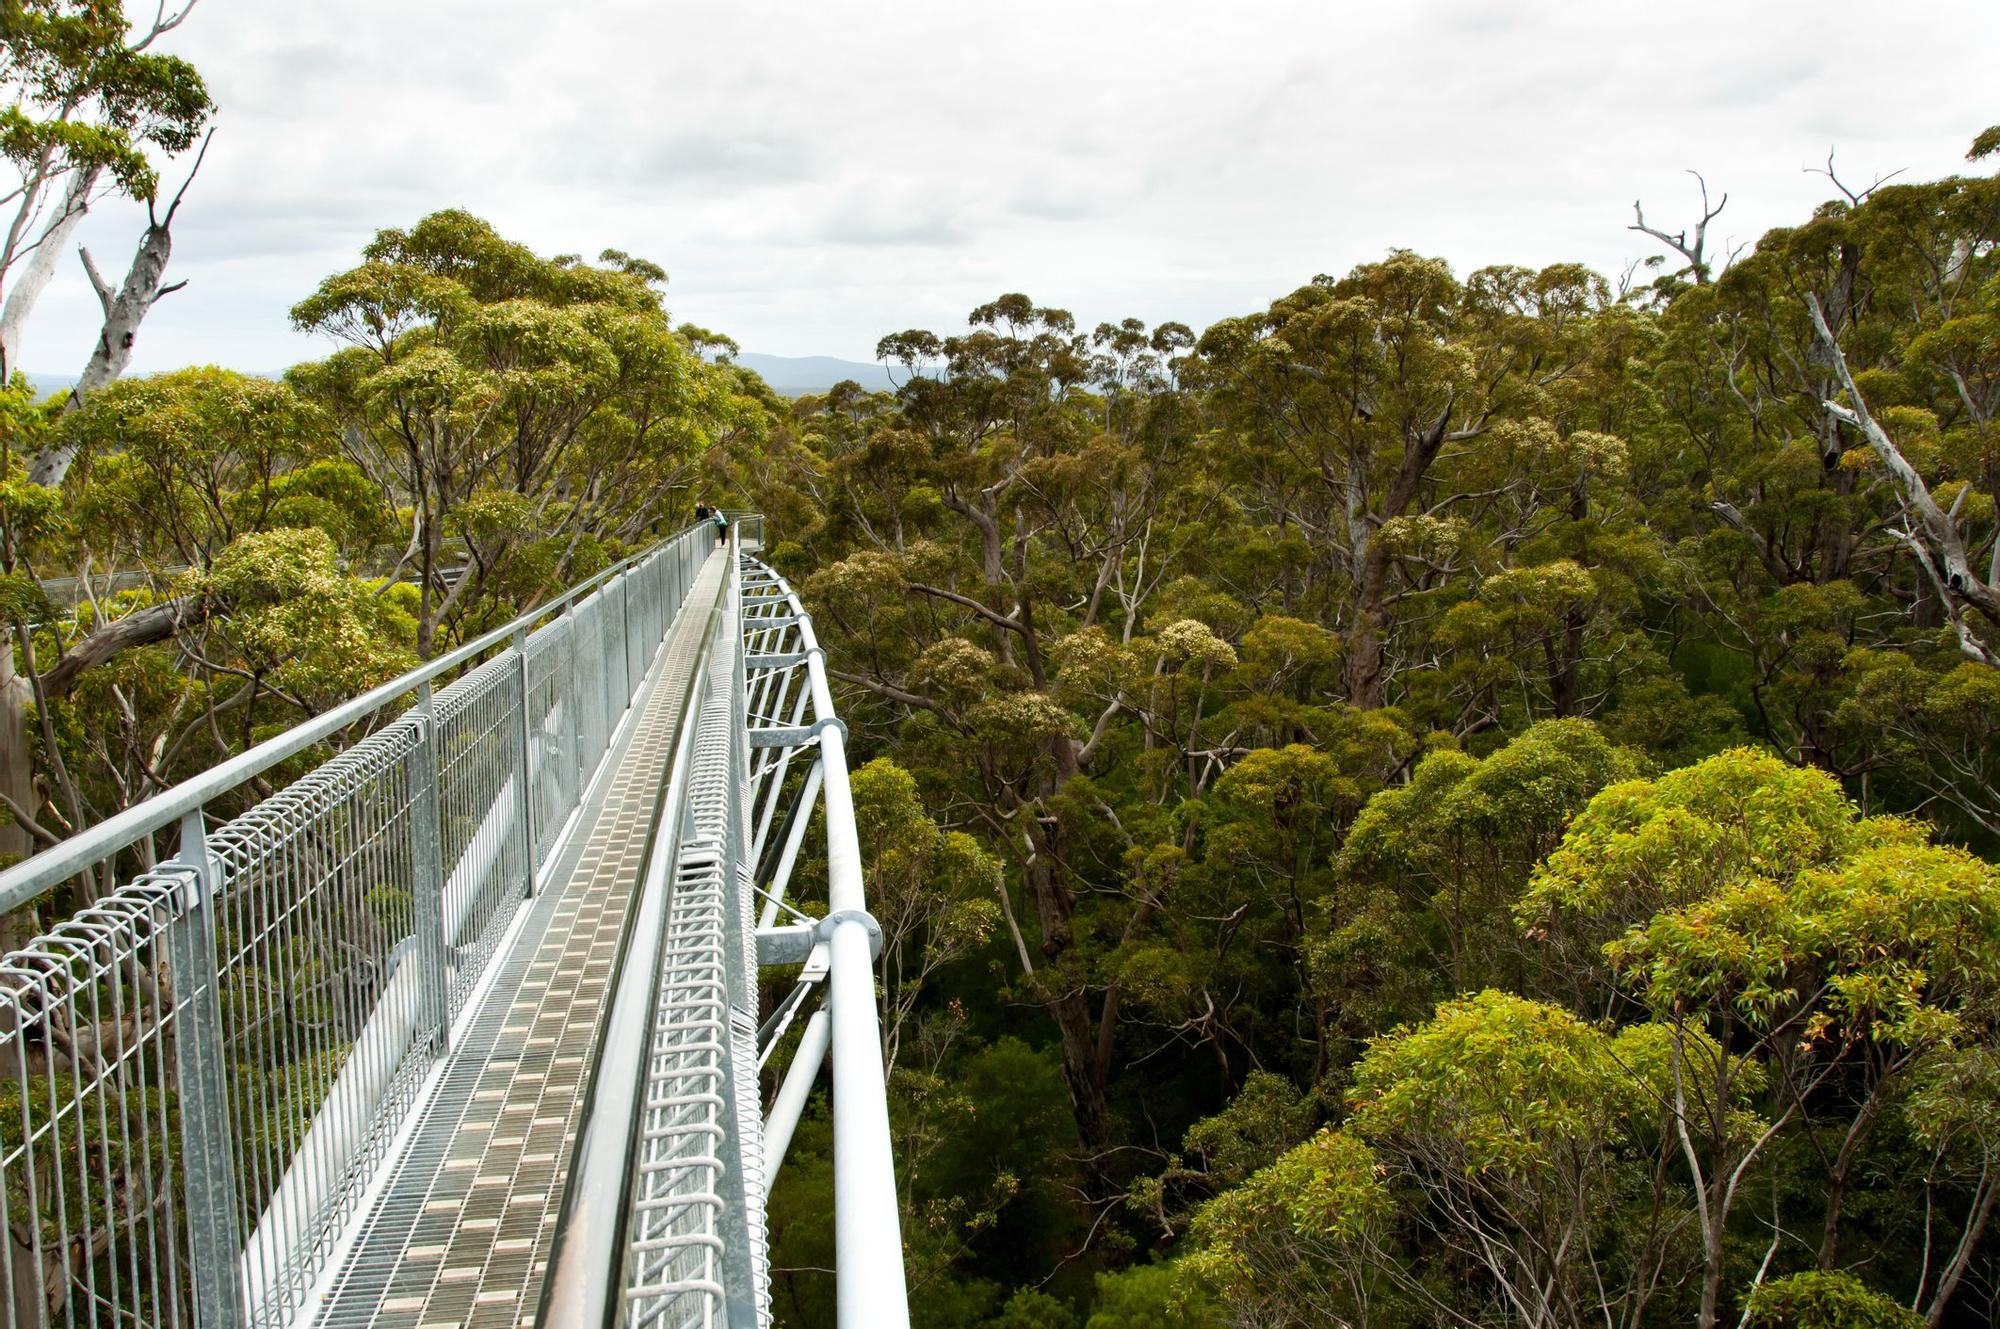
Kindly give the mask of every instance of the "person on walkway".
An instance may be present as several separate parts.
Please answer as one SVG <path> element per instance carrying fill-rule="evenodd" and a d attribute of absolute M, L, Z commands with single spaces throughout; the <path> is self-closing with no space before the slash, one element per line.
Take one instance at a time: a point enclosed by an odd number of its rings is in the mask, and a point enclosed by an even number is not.
<path fill-rule="evenodd" d="M 713 510 L 712 517 L 716 530 L 719 543 L 727 543 L 728 521 L 722 510 L 718 508 Z"/>
<path fill-rule="evenodd" d="M 694 511 L 694 516 L 697 523 L 709 521 L 711 515 L 711 509 L 706 505 L 705 500 L 697 500 Z"/>

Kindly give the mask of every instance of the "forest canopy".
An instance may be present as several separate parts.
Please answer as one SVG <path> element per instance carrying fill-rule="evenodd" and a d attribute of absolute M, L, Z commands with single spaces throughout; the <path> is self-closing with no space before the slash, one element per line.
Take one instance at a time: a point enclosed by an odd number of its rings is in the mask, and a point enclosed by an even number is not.
<path fill-rule="evenodd" d="M 1992 1217 L 2000 1176 L 2000 198 L 1988 130 L 1963 176 L 1850 190 L 1735 256 L 1656 229 L 1672 259 L 1615 281 L 1578 264 L 1476 269 L 1398 248 L 1209 325 L 1098 323 L 1013 292 L 971 310 L 963 329 L 887 331 L 876 350 L 899 386 L 783 399 L 734 361 L 729 339 L 670 319 L 662 267 L 623 252 L 543 257 L 461 210 L 385 231 L 291 310 L 334 349 L 274 380 L 197 367 L 42 404 L 18 375 L 0 396 L 0 581 L 32 770 L 3 793 L 12 856 L 57 840 L 502 622 L 683 525 L 698 498 L 768 513 L 767 559 L 804 591 L 853 731 L 855 814 L 884 943 L 878 979 L 914 1317 L 929 1329 L 1118 1329 L 1122 1326 L 1897 1326 L 1991 1321 L 2000 1302 Z M 780 1323 L 831 1323 L 830 1126 L 822 1104 L 801 1124 L 770 1209 Z M 126 134 L 191 140 L 207 102 L 133 120 Z M 11 940 L 90 901 L 85 883 L 7 921 Z M 114 143 L 101 164 L 137 193 L 152 189 Z M 64 456 L 59 483 L 37 483 L 30 462 Z"/>

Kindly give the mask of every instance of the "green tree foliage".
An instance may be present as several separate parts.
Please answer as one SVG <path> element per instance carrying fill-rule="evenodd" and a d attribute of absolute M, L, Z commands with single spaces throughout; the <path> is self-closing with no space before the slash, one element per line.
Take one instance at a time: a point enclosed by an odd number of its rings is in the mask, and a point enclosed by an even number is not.
<path fill-rule="evenodd" d="M 113 384 L 68 413 L 37 406 L 22 386 L 0 398 L 0 429 L 17 459 L 54 447 L 76 458 L 59 491 L 14 480 L 0 483 L 0 556 L 16 672 L 33 736 L 32 794 L 7 809 L 16 824 L 44 843 L 76 830 L 391 677 L 466 634 L 497 624 L 683 522 L 702 460 L 717 445 L 760 437 L 775 399 L 743 371 L 704 362 L 667 319 L 653 265 L 616 253 L 597 266 L 536 256 L 465 213 L 445 213 L 378 238 L 362 267 L 330 279 L 299 308 L 300 325 L 346 337 L 352 346 L 279 382 L 206 367 Z M 122 23 L 113 6 L 94 6 L 94 20 Z"/>
<path fill-rule="evenodd" d="M 973 310 L 962 333 L 896 332 L 878 347 L 898 386 L 804 398 L 739 477 L 782 534 L 770 557 L 802 584 L 839 675 L 858 750 L 896 761 L 923 811 L 897 821 L 969 834 L 991 859 L 992 932 L 930 975 L 906 1016 L 938 1081 L 1010 1036 L 1059 1065 L 1077 1136 L 1065 1157 L 1008 1176 L 1058 1180 L 1080 1242 L 1034 1272 L 985 1234 L 930 1249 L 925 1269 L 995 1317 L 1025 1285 L 1117 1324 L 1192 1314 L 1235 1324 L 1720 1324 L 1840 1273 L 1935 1325 L 1985 1305 L 1996 1189 L 1994 945 L 1995 623 L 1982 596 L 1999 542 L 1996 183 L 1970 176 L 1850 191 L 1726 260 L 1681 232 L 1681 272 L 1625 297 L 1574 264 L 1459 272 L 1403 250 L 1194 333 L 1127 320 L 1085 332 L 1067 311 L 1012 293 Z"/>
<path fill-rule="evenodd" d="M 293 311 L 342 349 L 274 384 L 201 369 L 111 388 L 60 422 L 12 386 L 0 398 L 10 456 L 60 442 L 80 458 L 59 494 L 0 477 L 0 588 L 35 705 L 37 797 L 10 814 L 48 840 L 483 629 L 674 526 L 698 492 L 768 512 L 772 562 L 802 587 L 842 692 L 871 906 L 885 931 L 878 978 L 916 1321 L 930 1329 L 1162 1325 L 1596 1326 L 1965 1323 L 1992 1318 L 2000 1259 L 1989 1234 L 2000 1176 L 2000 437 L 2000 182 L 1970 176 L 1849 190 L 1726 262 L 1689 233 L 1644 226 L 1685 262 L 1631 293 L 1574 264 L 1458 271 L 1402 249 L 1203 330 L 1126 319 L 1094 326 L 1016 292 L 972 309 L 962 330 L 884 336 L 892 392 L 848 384 L 786 404 L 738 366 L 726 335 L 669 321 L 659 267 L 627 254 L 544 258 L 459 211 L 386 232 Z M 831 1319 L 829 1124 L 817 1108 L 799 1126 L 771 1212 L 782 1323 Z M 53 578 L 83 573 L 73 608 Z"/>
<path fill-rule="evenodd" d="M 1755 1329 L 1914 1329 L 1924 1323 L 1921 1317 L 1844 1272 L 1811 1272 L 1788 1276 L 1762 1285 L 1750 1298 L 1747 1323 Z"/>
<path fill-rule="evenodd" d="M 329 278 L 292 310 L 295 326 L 348 344 L 328 360 L 294 369 L 289 380 L 336 423 L 345 454 L 398 507 L 410 510 L 402 560 L 418 589 L 418 648 L 424 653 L 573 581 L 678 517 L 704 452 L 726 438 L 748 443 L 762 427 L 765 406 L 736 371 L 704 363 L 661 306 L 659 268 L 610 250 L 598 267 L 567 257 L 543 259 L 466 212 L 435 213 L 410 229 L 381 231 L 356 268 Z"/>

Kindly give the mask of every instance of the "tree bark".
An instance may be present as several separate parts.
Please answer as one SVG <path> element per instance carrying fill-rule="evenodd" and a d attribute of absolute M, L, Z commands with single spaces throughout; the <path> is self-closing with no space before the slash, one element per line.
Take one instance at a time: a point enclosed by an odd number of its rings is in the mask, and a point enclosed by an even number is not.
<path fill-rule="evenodd" d="M 218 607 L 206 596 L 183 596 L 134 612 L 98 629 L 70 648 L 42 677 L 43 691 L 50 697 L 66 695 L 85 671 L 108 661 L 123 650 L 171 639 L 177 632 L 210 616 Z"/>
<path fill-rule="evenodd" d="M 1362 710 L 1378 709 L 1381 705 L 1386 617 L 1387 557 L 1371 539 L 1365 547 L 1354 582 L 1354 611 L 1346 648 L 1346 685 L 1349 703 Z"/>
<path fill-rule="evenodd" d="M 88 213 L 90 196 L 99 178 L 99 169 L 94 167 L 72 173 L 61 209 L 44 230 L 28 260 L 13 283 L 0 314 L 0 363 L 9 372 L 22 367 L 21 352 L 27 319 L 52 278 L 61 255 Z"/>
<path fill-rule="evenodd" d="M 12 642 L 0 642 L 0 791 L 22 808 L 34 807 L 33 772 L 26 720 L 28 682 L 16 674 Z M 10 815 L 0 827 L 0 856 L 7 861 L 23 860 L 36 850 L 32 835 Z M 0 945 L 12 950 L 12 941 L 4 922 L 0 920 Z"/>
<path fill-rule="evenodd" d="M 173 214 L 171 208 L 165 218 L 149 220 L 121 289 L 114 293 L 98 272 L 86 249 L 79 251 L 105 314 L 98 342 L 63 408 L 65 413 L 79 409 L 90 394 L 118 379 L 130 362 L 140 324 L 156 302 L 180 287 L 165 285 L 165 274 L 172 247 L 170 228 Z M 60 486 L 75 458 L 77 445 L 66 442 L 51 447 L 38 456 L 30 469 L 30 481 L 48 487 Z"/>

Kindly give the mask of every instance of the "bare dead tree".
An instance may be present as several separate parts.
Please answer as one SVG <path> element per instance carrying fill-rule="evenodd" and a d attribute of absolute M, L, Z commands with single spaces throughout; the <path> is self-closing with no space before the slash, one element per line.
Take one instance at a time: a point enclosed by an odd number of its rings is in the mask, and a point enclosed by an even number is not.
<path fill-rule="evenodd" d="M 165 275 L 172 248 L 171 226 L 186 193 L 197 176 L 213 136 L 211 131 L 188 175 L 162 217 L 151 203 L 147 204 L 149 220 L 122 286 L 115 292 L 99 272 L 86 247 L 78 252 L 103 309 L 104 321 L 98 342 L 64 405 L 64 414 L 77 410 L 92 393 L 116 380 L 129 364 L 140 324 L 157 301 L 183 288 L 187 282 L 165 283 Z M 33 483 L 53 487 L 61 484 L 76 456 L 76 445 L 65 441 L 54 444 L 37 456 L 29 475 Z"/>
<path fill-rule="evenodd" d="M 1846 200 L 1850 207 L 1858 207 L 1883 185 L 1904 173 L 1905 167 L 1884 175 L 1878 175 L 1870 185 L 1857 191 L 1841 180 L 1835 169 L 1835 151 L 1831 146 L 1824 167 L 1802 167 L 1803 173 L 1824 175 Z"/>
<path fill-rule="evenodd" d="M 1890 529 L 1889 534 L 1910 550 L 1944 601 L 1964 656 L 1983 664 L 2000 665 L 2000 658 L 1973 630 L 1964 611 L 1974 609 L 1992 626 L 2000 629 L 2000 541 L 1996 541 L 1989 567 L 1983 577 L 1971 567 L 1959 523 L 1960 506 L 1969 486 L 1948 511 L 1936 501 L 1923 478 L 1873 416 L 1859 390 L 1817 297 L 1808 293 L 1806 300 L 1817 336 L 1848 404 L 1829 399 L 1821 403 L 1831 417 L 1859 433 L 1891 476 L 1903 506 L 1905 523 L 1902 529 Z"/>
<path fill-rule="evenodd" d="M 1686 228 L 1672 234 L 1647 223 L 1639 199 L 1634 202 L 1635 224 L 1627 228 L 1647 235 L 1680 255 L 1687 265 L 1674 275 L 1691 275 L 1696 285 L 1706 284 L 1711 279 L 1711 268 L 1706 258 L 1708 227 L 1726 206 L 1729 197 L 1726 193 L 1712 205 L 1705 179 L 1699 172 L 1689 170 L 1700 186 L 1702 215 L 1694 227 L 1691 239 Z"/>

